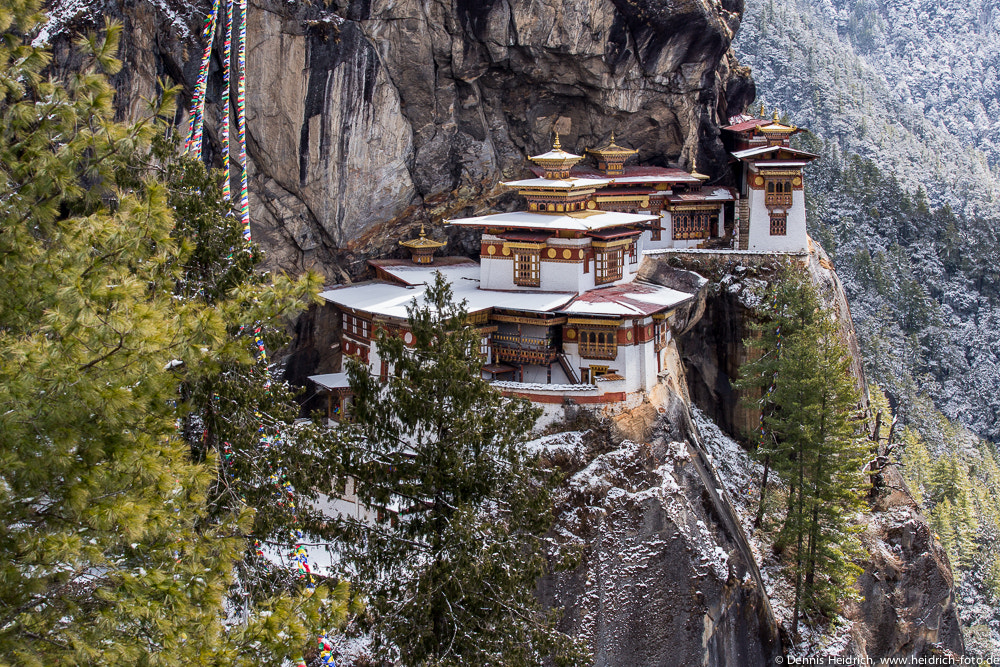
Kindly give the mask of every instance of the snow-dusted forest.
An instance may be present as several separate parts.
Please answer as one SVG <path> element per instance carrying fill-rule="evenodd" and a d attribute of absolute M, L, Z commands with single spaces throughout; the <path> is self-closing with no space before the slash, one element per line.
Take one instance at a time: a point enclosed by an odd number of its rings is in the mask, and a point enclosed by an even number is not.
<path fill-rule="evenodd" d="M 997 643 L 1000 628 L 983 571 L 996 570 L 996 449 L 978 441 L 976 434 L 995 443 L 1000 437 L 1000 221 L 997 212 L 1000 110 L 997 70 L 1000 28 L 997 2 L 989 0 L 930 2 L 827 0 L 818 3 L 751 0 L 735 46 L 743 63 L 751 65 L 761 101 L 812 132 L 801 145 L 824 156 L 811 169 L 807 180 L 811 233 L 830 252 L 849 297 L 869 378 L 887 391 L 897 412 L 910 427 L 904 473 L 949 551 L 959 576 L 963 618 L 973 648 Z M 964 496 L 961 512 L 955 510 L 955 494 Z M 937 479 L 936 491 L 926 492 L 932 475 Z"/>

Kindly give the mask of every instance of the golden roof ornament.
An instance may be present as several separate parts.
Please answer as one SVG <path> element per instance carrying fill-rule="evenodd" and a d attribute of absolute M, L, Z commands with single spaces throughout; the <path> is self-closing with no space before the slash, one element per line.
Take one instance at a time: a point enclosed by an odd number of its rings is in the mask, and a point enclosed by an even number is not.
<path fill-rule="evenodd" d="M 433 256 L 435 251 L 440 248 L 445 246 L 446 242 L 440 242 L 426 237 L 425 226 L 421 224 L 420 233 L 418 238 L 400 242 L 400 245 L 411 249 L 411 260 L 417 264 L 429 264 L 433 263 Z"/>
<path fill-rule="evenodd" d="M 697 154 L 696 152 L 692 158 L 692 162 L 690 175 L 698 180 L 703 182 L 709 180 L 710 178 L 709 176 L 702 174 L 697 171 Z"/>
<path fill-rule="evenodd" d="M 555 131 L 555 139 L 551 150 L 542 154 L 528 157 L 530 161 L 542 167 L 545 172 L 544 178 L 552 180 L 569 178 L 569 172 L 573 165 L 582 160 L 582 156 L 570 153 L 562 149 L 559 133 Z"/>
<path fill-rule="evenodd" d="M 761 118 L 765 118 L 766 116 L 765 104 L 761 103 L 760 108 L 759 114 Z"/>

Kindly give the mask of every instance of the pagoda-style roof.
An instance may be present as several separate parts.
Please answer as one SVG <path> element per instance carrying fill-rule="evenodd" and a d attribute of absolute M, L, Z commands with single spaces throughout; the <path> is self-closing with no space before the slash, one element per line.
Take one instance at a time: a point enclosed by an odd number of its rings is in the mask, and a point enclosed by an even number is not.
<path fill-rule="evenodd" d="M 667 287 L 641 281 L 634 281 L 618 285 L 590 290 L 582 293 L 569 304 L 560 308 L 558 312 L 571 316 L 599 316 L 626 317 L 647 316 L 676 306 L 691 299 L 692 295 Z"/>
<path fill-rule="evenodd" d="M 749 118 L 751 119 L 741 120 L 733 124 L 726 126 L 720 129 L 737 133 L 751 131 L 758 127 L 770 124 L 770 120 L 763 118 Z"/>
<path fill-rule="evenodd" d="M 659 220 L 659 216 L 647 214 L 635 214 L 611 211 L 588 210 L 562 213 L 541 213 L 522 211 L 486 215 L 445 221 L 449 224 L 482 228 L 531 229 L 545 231 L 565 231 L 588 232 L 601 229 L 649 222 Z"/>
<path fill-rule="evenodd" d="M 710 186 L 699 192 L 687 192 L 676 194 L 666 195 L 665 200 L 671 204 L 693 204 L 706 203 L 717 204 L 721 202 L 735 201 L 736 197 L 732 189 L 725 187 L 714 187 Z"/>
<path fill-rule="evenodd" d="M 569 170 L 578 162 L 583 159 L 582 156 L 567 152 L 562 149 L 558 133 L 556 133 L 552 149 L 545 153 L 538 155 L 529 157 L 529 160 L 540 166 L 544 169 L 546 178 L 551 179 L 567 178 L 569 175 Z"/>
<path fill-rule="evenodd" d="M 339 307 L 366 312 L 382 318 L 405 322 L 408 316 L 407 308 L 415 302 L 419 306 L 425 306 L 427 285 L 433 284 L 435 273 L 440 272 L 450 284 L 456 300 L 465 300 L 467 312 L 471 314 L 498 307 L 541 313 L 552 312 L 565 305 L 578 294 L 571 292 L 545 292 L 537 290 L 512 291 L 480 290 L 480 266 L 473 262 L 426 269 L 422 274 L 419 268 L 415 268 L 406 285 L 372 281 L 336 287 L 321 293 L 320 298 Z"/>
<path fill-rule="evenodd" d="M 435 251 L 446 245 L 446 243 L 427 238 L 424 226 L 422 223 L 418 238 L 400 242 L 400 245 L 411 249 L 411 260 L 417 264 L 429 264 L 433 263 L 433 255 Z"/>
<path fill-rule="evenodd" d="M 629 157 L 638 153 L 638 151 L 620 146 L 615 143 L 615 134 L 612 132 L 609 143 L 603 147 L 595 149 L 587 149 L 585 152 L 600 159 L 617 162 L 622 162 Z"/>
<path fill-rule="evenodd" d="M 676 183 L 695 184 L 698 180 L 682 169 L 669 167 L 641 166 L 625 166 L 623 176 L 608 176 L 594 168 L 586 166 L 576 166 L 571 173 L 571 179 L 600 179 L 611 185 L 629 185 L 663 183 L 678 184 Z M 533 173 L 539 173 L 540 169 L 535 167 L 531 169 Z"/>
<path fill-rule="evenodd" d="M 571 175 L 570 177 L 557 180 L 545 178 L 524 179 L 520 180 L 503 182 L 503 185 L 512 188 L 537 189 L 551 189 L 570 190 L 592 188 L 609 184 L 612 180 L 605 178 L 581 178 Z"/>
<path fill-rule="evenodd" d="M 434 250 L 445 246 L 447 242 L 440 242 L 426 237 L 425 227 L 422 223 L 419 236 L 418 238 L 400 242 L 400 245 L 415 250 Z"/>

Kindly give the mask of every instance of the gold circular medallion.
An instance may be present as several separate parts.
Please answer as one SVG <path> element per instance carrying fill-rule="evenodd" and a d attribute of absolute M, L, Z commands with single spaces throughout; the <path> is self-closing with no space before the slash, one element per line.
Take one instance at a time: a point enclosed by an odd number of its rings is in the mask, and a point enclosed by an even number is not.
<path fill-rule="evenodd" d="M 509 256 L 511 251 L 509 247 L 505 246 L 502 249 L 502 254 L 505 256 Z"/>
<path fill-rule="evenodd" d="M 565 249 L 564 251 L 563 249 L 563 255 L 562 255 L 564 259 L 569 259 L 572 257 L 572 253 L 569 249 Z"/>
<path fill-rule="evenodd" d="M 792 182 L 793 186 L 800 186 L 802 183 L 802 179 L 799 177 L 795 177 Z"/>
<path fill-rule="evenodd" d="M 631 330 L 630 330 L 626 332 L 626 340 L 631 341 L 633 338 L 633 334 Z"/>
<path fill-rule="evenodd" d="M 596 202 L 590 200 L 587 204 L 587 208 L 592 210 L 597 208 L 596 207 Z"/>
<path fill-rule="evenodd" d="M 755 185 L 760 186 L 764 185 L 764 180 L 762 176 L 756 176 L 754 181 Z"/>
<path fill-rule="evenodd" d="M 556 250 L 551 248 L 550 248 L 547 253 L 548 257 L 551 258 L 555 258 L 556 254 Z"/>
<path fill-rule="evenodd" d="M 490 256 L 495 255 L 496 251 L 496 247 L 492 245 L 490 245 L 491 246 L 488 246 L 487 252 Z"/>
<path fill-rule="evenodd" d="M 565 334 L 567 339 L 572 340 L 576 338 L 576 333 L 575 329 L 567 329 Z"/>

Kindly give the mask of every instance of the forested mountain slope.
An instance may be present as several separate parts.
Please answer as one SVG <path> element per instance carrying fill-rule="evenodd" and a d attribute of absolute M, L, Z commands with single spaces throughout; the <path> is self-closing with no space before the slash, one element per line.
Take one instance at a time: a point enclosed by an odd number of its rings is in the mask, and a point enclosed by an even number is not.
<path fill-rule="evenodd" d="M 997 95 L 995 44 L 1000 40 L 994 2 L 882 2 L 833 0 L 817 3 L 751 0 L 736 46 L 743 61 L 751 66 L 764 102 L 815 134 L 804 143 L 824 156 L 809 172 L 811 234 L 824 244 L 833 257 L 851 300 L 869 372 L 906 408 L 915 393 L 927 394 L 945 414 L 993 441 L 1000 438 L 1000 332 L 996 199 L 998 190 Z"/>
<path fill-rule="evenodd" d="M 997 613 L 998 580 L 996 448 L 941 415 L 996 443 L 1000 436 L 1000 218 L 997 214 L 1000 98 L 997 79 L 998 3 L 993 0 L 955 1 L 849 0 L 799 1 L 749 0 L 736 48 L 743 62 L 750 65 L 768 112 L 775 107 L 792 122 L 812 130 L 801 146 L 821 154 L 806 178 L 811 235 L 831 253 L 849 298 L 869 378 L 884 387 L 907 426 L 903 473 L 951 558 L 958 582 L 959 607 L 970 653 L 984 655 L 1000 646 L 1000 618 Z"/>

